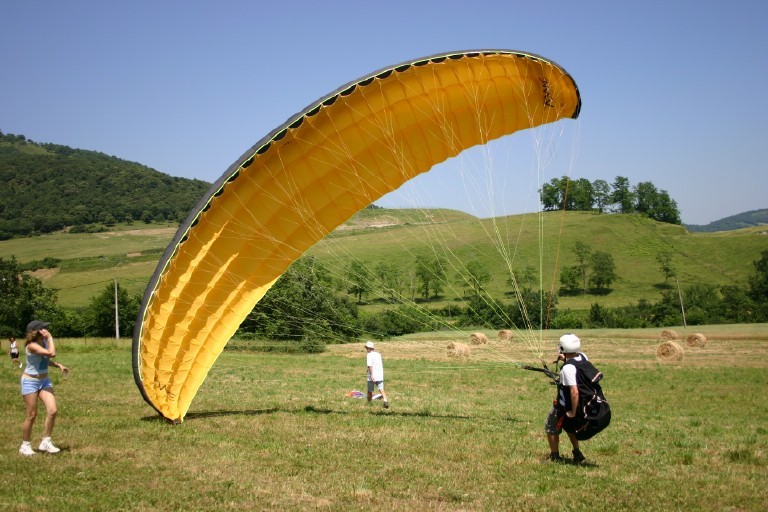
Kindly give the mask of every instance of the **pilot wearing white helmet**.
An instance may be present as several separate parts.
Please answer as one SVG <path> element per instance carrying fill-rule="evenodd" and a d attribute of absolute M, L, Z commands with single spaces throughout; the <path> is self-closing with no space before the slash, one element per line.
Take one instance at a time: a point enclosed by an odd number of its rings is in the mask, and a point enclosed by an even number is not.
<path fill-rule="evenodd" d="M 577 374 L 576 367 L 572 364 L 565 364 L 560 373 L 560 379 L 558 387 L 558 395 L 554 402 L 545 422 L 545 430 L 550 450 L 550 460 L 556 462 L 564 462 L 559 452 L 559 437 L 562 432 L 562 424 L 566 416 L 571 418 L 575 417 L 579 394 L 577 384 Z M 568 361 L 572 359 L 579 361 L 588 361 L 587 357 L 580 352 L 581 346 L 579 337 L 571 333 L 560 336 L 558 360 Z M 567 432 L 570 441 L 573 447 L 573 462 L 582 463 L 585 459 L 579 448 L 579 442 L 574 434 Z M 567 411 L 565 405 L 569 406 Z"/>

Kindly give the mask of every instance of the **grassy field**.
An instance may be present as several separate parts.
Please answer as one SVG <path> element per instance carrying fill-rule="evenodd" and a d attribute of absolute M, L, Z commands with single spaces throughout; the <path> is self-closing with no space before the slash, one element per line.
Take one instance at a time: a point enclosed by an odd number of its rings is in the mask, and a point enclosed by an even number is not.
<path fill-rule="evenodd" d="M 58 290 L 59 303 L 68 307 L 86 306 L 91 298 L 99 293 L 116 278 L 131 293 L 143 293 L 150 278 L 162 254 L 179 226 L 175 223 L 149 224 L 136 223 L 130 226 L 117 226 L 110 232 L 87 234 L 73 234 L 62 232 L 41 236 L 0 241 L 0 257 L 7 258 L 14 256 L 21 263 L 52 257 L 62 260 L 61 266 L 54 269 L 41 269 L 34 274 L 47 286 Z"/>
<path fill-rule="evenodd" d="M 364 386 L 364 351 L 361 344 L 333 346 L 320 355 L 278 355 L 226 350 L 200 390 L 184 423 L 174 427 L 160 420 L 142 400 L 132 380 L 129 340 L 58 340 L 59 359 L 73 369 L 68 379 L 53 375 L 61 412 L 53 437 L 63 452 L 26 459 L 17 454 L 23 409 L 18 393 L 18 372 L 8 361 L 0 367 L 0 427 L 3 491 L 0 496 L 1 510 L 542 510 L 764 510 L 768 492 L 764 482 L 768 468 L 768 413 L 763 405 L 768 382 L 768 365 L 763 353 L 768 341 L 768 325 L 701 327 L 708 340 L 703 348 L 686 347 L 683 362 L 658 362 L 655 353 L 660 334 L 659 330 L 583 331 L 583 349 L 605 374 L 604 389 L 614 411 L 609 429 L 581 445 L 589 463 L 583 466 L 549 464 L 542 425 L 555 391 L 541 374 L 517 369 L 512 362 L 532 362 L 532 341 L 498 341 L 492 331 L 488 345 L 473 346 L 470 358 L 459 361 L 446 356 L 447 341 L 468 341 L 456 333 L 427 333 L 380 343 L 392 407 L 388 410 L 345 395 Z M 39 443 L 42 416 L 34 428 L 33 442 Z M 682 337 L 693 331 L 676 327 Z M 560 333 L 545 336 L 553 341 Z"/>
<path fill-rule="evenodd" d="M 417 255 L 444 256 L 449 262 L 449 285 L 440 301 L 428 303 L 432 307 L 456 304 L 465 290 L 455 283 L 455 270 L 473 259 L 482 262 L 494 277 L 485 287 L 492 296 L 501 298 L 512 289 L 507 282 L 510 264 L 519 277 L 525 267 L 542 268 L 544 289 L 559 288 L 559 269 L 576 263 L 572 248 L 577 241 L 584 241 L 595 251 L 609 252 L 614 258 L 619 278 L 608 295 L 560 296 L 558 307 L 586 311 L 595 301 L 606 307 L 632 304 L 643 298 L 656 303 L 665 282 L 655 255 L 663 249 L 672 252 L 680 283 L 683 288 L 696 284 L 724 285 L 731 284 L 746 285 L 747 277 L 754 272 L 753 263 L 768 246 L 768 236 L 763 226 L 719 233 L 689 233 L 683 227 L 660 223 L 636 216 L 594 214 L 582 212 L 531 214 L 481 220 L 454 210 L 397 210 L 377 209 L 362 211 L 308 252 L 326 264 L 335 276 L 344 276 L 346 266 L 354 257 L 373 267 L 382 261 L 395 262 L 406 275 L 413 268 Z M 116 278 L 131 293 L 142 293 L 163 252 L 178 228 L 175 224 L 137 224 L 120 226 L 108 233 L 84 234 L 59 233 L 37 237 L 0 241 L 0 258 L 15 256 L 21 263 L 51 257 L 62 259 L 61 267 L 35 272 L 45 286 L 58 289 L 59 303 L 67 307 L 84 306 Z M 365 308 L 374 310 L 383 306 L 372 293 Z"/>
<path fill-rule="evenodd" d="M 632 304 L 643 298 L 656 303 L 665 284 L 656 256 L 661 251 L 671 251 L 680 283 L 683 288 L 696 284 L 724 285 L 733 284 L 746 285 L 748 275 L 754 272 L 753 263 L 768 246 L 768 237 L 764 226 L 720 233 L 689 233 L 682 226 L 660 223 L 638 216 L 604 215 L 582 212 L 549 212 L 540 217 L 532 214 L 492 219 L 459 218 L 449 217 L 443 223 L 439 214 L 435 215 L 435 225 L 409 225 L 357 232 L 336 232 L 309 251 L 330 266 L 342 266 L 351 254 L 373 267 L 380 261 L 393 261 L 404 268 L 411 268 L 417 254 L 440 255 L 449 260 L 449 266 L 459 267 L 474 259 L 483 262 L 494 278 L 484 287 L 493 297 L 502 297 L 512 289 L 507 280 L 510 265 L 519 277 L 525 267 L 543 268 L 543 289 L 559 291 L 559 272 L 563 267 L 577 264 L 573 249 L 577 241 L 585 242 L 594 251 L 608 252 L 613 256 L 619 278 L 608 295 L 559 296 L 559 307 L 586 311 L 595 301 L 608 308 Z M 461 287 L 446 288 L 443 305 L 462 295 Z M 453 283 L 452 273 L 449 269 L 449 280 Z M 508 254 L 507 258 L 502 257 L 502 250 Z"/>

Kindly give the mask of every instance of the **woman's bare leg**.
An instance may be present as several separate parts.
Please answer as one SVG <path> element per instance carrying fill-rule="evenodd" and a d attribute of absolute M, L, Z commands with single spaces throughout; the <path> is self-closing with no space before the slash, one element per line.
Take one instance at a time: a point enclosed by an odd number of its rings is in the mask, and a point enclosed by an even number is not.
<path fill-rule="evenodd" d="M 55 423 L 56 416 L 58 411 L 55 396 L 52 389 L 44 389 L 39 392 L 40 398 L 46 406 L 46 416 L 44 426 L 43 437 L 50 437 Z"/>
<path fill-rule="evenodd" d="M 35 422 L 37 411 L 37 407 L 38 393 L 30 393 L 22 397 L 25 404 L 25 418 L 22 425 L 23 441 L 30 441 L 32 428 Z"/>

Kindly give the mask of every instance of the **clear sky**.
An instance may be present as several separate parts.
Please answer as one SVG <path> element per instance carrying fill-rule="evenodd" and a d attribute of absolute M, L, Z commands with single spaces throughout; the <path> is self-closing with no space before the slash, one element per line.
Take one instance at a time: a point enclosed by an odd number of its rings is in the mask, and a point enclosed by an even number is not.
<path fill-rule="evenodd" d="M 97 0 L 5 0 L 0 7 L 0 130 L 37 140 L 99 151 L 148 166 L 170 175 L 213 181 L 259 139 L 318 98 L 348 82 L 386 66 L 437 53 L 473 49 L 512 49 L 538 54 L 561 64 L 576 80 L 584 100 L 580 120 L 567 122 L 564 155 L 571 177 L 611 181 L 623 175 L 633 184 L 649 180 L 676 200 L 685 224 L 704 224 L 733 214 L 768 207 L 768 1 L 677 0 L 613 1 L 417 0 L 359 1 L 132 0 L 126 3 Z M 407 196 L 389 196 L 384 206 L 407 206 Z M 471 210 L 444 193 L 442 206 Z M 432 187 L 451 186 L 444 179 Z"/>

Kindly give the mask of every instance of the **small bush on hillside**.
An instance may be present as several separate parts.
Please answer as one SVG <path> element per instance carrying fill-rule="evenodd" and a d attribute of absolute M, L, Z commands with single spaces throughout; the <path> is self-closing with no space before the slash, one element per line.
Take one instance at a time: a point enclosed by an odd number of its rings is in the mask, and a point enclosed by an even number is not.
<path fill-rule="evenodd" d="M 83 225 L 85 224 L 80 224 L 74 226 L 70 228 L 69 233 L 73 234 L 84 233 L 97 233 L 109 231 L 107 227 L 100 224 L 91 224 Z"/>
<path fill-rule="evenodd" d="M 362 316 L 361 325 L 367 335 L 379 339 L 419 332 L 426 332 L 438 329 L 440 325 L 437 317 L 425 309 L 407 305 L 401 305 L 397 309 L 384 311 L 373 314 Z"/>
<path fill-rule="evenodd" d="M 582 317 L 578 314 L 570 310 L 563 310 L 565 311 L 560 311 L 550 324 L 551 329 L 570 329 L 577 330 L 585 327 L 585 323 Z"/>

